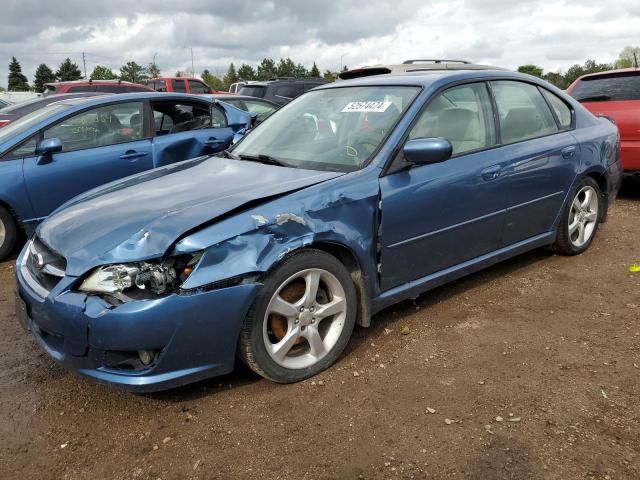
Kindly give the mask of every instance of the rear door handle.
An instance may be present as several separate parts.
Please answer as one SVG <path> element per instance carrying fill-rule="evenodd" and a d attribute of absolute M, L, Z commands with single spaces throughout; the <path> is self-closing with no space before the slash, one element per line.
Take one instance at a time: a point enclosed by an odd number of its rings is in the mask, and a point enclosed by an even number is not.
<path fill-rule="evenodd" d="M 148 155 L 148 152 L 138 152 L 131 150 L 129 150 L 122 155 L 118 158 L 125 160 L 126 159 L 133 159 L 141 157 Z"/>
<path fill-rule="evenodd" d="M 573 157 L 576 151 L 576 147 L 577 146 L 574 145 L 563 148 L 561 151 L 562 156 L 565 158 L 569 158 Z"/>
<path fill-rule="evenodd" d="M 497 165 L 496 165 L 489 167 L 481 171 L 481 175 L 483 179 L 487 181 L 491 181 L 497 179 L 500 175 L 502 170 L 501 166 Z"/>

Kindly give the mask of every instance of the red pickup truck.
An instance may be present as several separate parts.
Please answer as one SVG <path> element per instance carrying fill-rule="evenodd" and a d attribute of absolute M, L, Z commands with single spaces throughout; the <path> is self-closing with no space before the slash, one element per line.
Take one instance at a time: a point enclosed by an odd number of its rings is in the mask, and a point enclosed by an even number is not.
<path fill-rule="evenodd" d="M 198 94 L 210 94 L 215 93 L 202 79 L 183 77 L 158 77 L 145 82 L 146 85 L 156 91 L 161 92 L 172 92 Z"/>
<path fill-rule="evenodd" d="M 618 126 L 621 138 L 621 161 L 625 173 L 634 174 L 640 179 L 640 68 L 630 68 L 589 74 L 578 78 L 566 91 L 594 114 L 607 116 L 614 120 Z"/>

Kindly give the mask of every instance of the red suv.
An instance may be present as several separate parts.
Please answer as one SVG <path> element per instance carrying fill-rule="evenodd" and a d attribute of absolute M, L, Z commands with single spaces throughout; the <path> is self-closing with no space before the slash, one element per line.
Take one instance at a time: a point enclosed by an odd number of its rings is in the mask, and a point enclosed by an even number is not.
<path fill-rule="evenodd" d="M 215 93 L 204 81 L 195 78 L 179 77 L 158 77 L 150 80 L 146 82 L 146 85 L 156 91 L 161 92 L 172 92 L 198 94 L 210 94 Z"/>
<path fill-rule="evenodd" d="M 58 94 L 84 92 L 119 93 L 148 92 L 153 90 L 146 86 L 125 81 L 117 80 L 79 80 L 75 81 L 68 81 L 49 83 L 45 84 L 46 89 L 44 95 L 53 94 Z"/>
<path fill-rule="evenodd" d="M 594 114 L 607 116 L 614 120 L 618 126 L 621 138 L 621 157 L 623 168 L 626 173 L 635 173 L 640 179 L 640 68 L 630 68 L 596 73 L 583 76 L 579 78 L 567 89 L 568 93 L 581 103 Z"/>

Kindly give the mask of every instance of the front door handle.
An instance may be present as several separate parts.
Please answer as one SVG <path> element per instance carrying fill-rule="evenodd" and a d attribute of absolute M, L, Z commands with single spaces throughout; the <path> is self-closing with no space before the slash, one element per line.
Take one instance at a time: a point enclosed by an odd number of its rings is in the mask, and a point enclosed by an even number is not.
<path fill-rule="evenodd" d="M 481 171 L 481 175 L 484 180 L 486 181 L 490 181 L 495 180 L 500 176 L 501 172 L 502 169 L 500 165 L 496 165 L 489 167 Z"/>
<path fill-rule="evenodd" d="M 561 150 L 561 153 L 564 158 L 569 158 L 573 157 L 576 151 L 576 147 L 575 145 L 571 145 L 566 147 Z"/>
<path fill-rule="evenodd" d="M 148 155 L 148 152 L 137 152 L 133 150 L 128 150 L 122 155 L 118 158 L 125 160 L 126 159 L 133 159 L 141 157 Z"/>

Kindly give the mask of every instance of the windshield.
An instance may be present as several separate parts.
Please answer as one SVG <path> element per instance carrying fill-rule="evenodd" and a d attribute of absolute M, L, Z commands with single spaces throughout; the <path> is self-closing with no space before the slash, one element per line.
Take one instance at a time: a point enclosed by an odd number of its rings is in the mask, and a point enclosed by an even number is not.
<path fill-rule="evenodd" d="M 233 151 L 235 155 L 252 157 L 267 156 L 293 167 L 334 171 L 353 171 L 363 167 L 378 148 L 419 91 L 419 87 L 376 86 L 372 87 L 350 87 L 315 90 L 300 97 L 272 115 L 267 121 L 241 141 Z"/>
<path fill-rule="evenodd" d="M 13 137 L 25 131 L 30 128 L 35 124 L 53 115 L 70 108 L 73 105 L 69 105 L 57 103 L 44 107 L 29 114 L 13 122 L 7 126 L 0 129 L 0 144 Z"/>
<path fill-rule="evenodd" d="M 629 72 L 583 78 L 570 94 L 579 101 L 597 101 L 620 100 L 640 100 L 640 72 Z"/>

